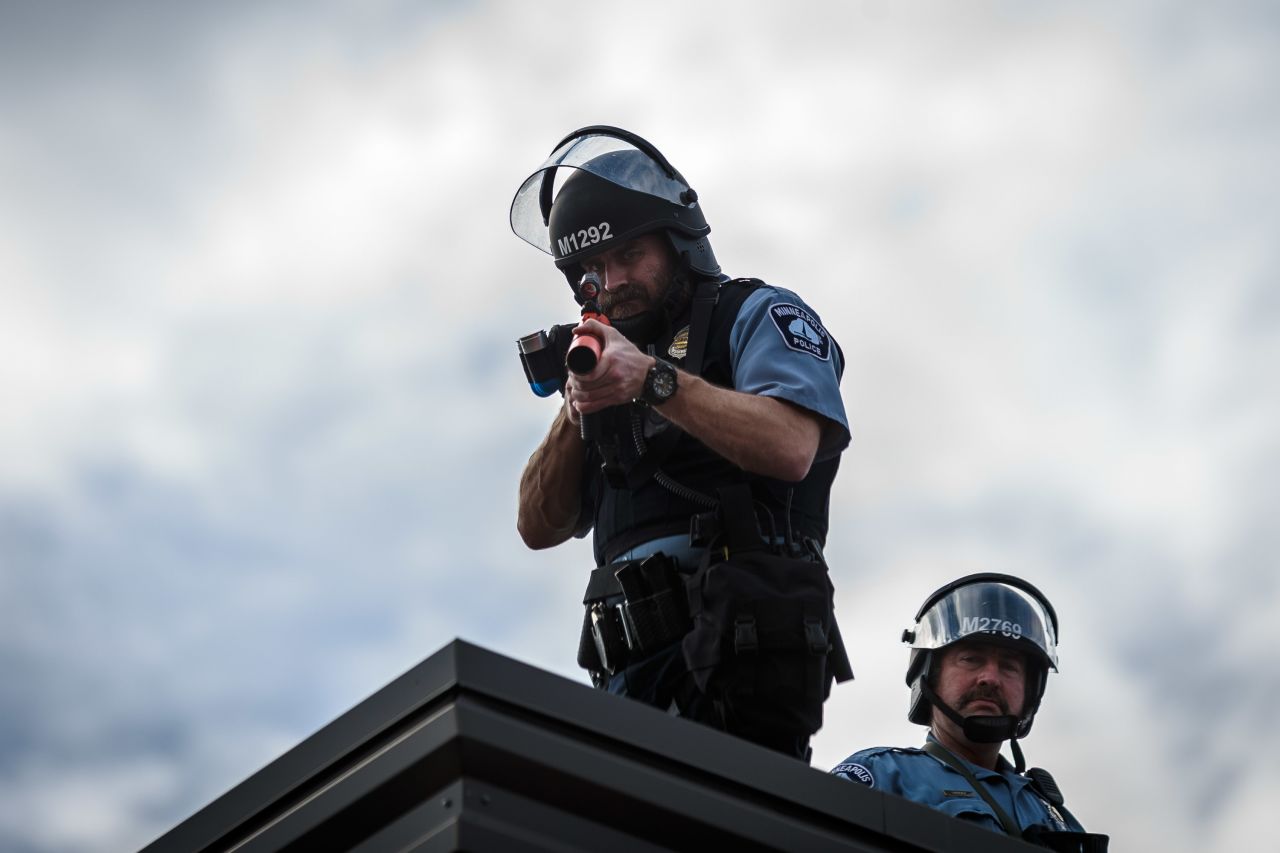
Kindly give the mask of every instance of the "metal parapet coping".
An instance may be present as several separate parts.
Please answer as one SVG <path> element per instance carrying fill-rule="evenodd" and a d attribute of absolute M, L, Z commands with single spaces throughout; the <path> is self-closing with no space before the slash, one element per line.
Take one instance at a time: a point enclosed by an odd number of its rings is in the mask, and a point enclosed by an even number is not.
<path fill-rule="evenodd" d="M 927 851 L 931 853 L 1014 853 L 1039 849 L 901 799 L 839 779 L 780 754 L 630 700 L 613 696 L 456 639 L 327 725 L 144 848 L 143 853 L 185 853 L 354 850 L 363 851 L 609 851 L 709 850 L 762 851 Z"/>

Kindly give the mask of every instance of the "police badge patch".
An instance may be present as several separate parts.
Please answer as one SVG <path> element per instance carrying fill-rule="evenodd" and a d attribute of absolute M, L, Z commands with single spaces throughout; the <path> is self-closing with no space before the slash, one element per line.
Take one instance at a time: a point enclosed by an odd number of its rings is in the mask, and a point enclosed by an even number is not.
<path fill-rule="evenodd" d="M 793 350 L 809 354 L 820 360 L 829 360 L 831 342 L 829 334 L 811 313 L 794 305 L 783 303 L 770 306 L 769 315 L 787 347 Z"/>
<path fill-rule="evenodd" d="M 832 773 L 847 775 L 851 779 L 861 783 L 870 787 L 874 787 L 874 778 L 871 772 L 861 764 L 851 763 L 847 764 L 841 764 L 832 769 Z"/>

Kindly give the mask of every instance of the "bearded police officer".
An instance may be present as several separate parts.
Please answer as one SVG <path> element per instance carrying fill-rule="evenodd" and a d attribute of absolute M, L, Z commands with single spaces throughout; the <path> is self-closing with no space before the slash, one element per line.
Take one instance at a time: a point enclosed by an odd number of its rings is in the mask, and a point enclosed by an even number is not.
<path fill-rule="evenodd" d="M 831 609 L 831 587 L 821 553 L 827 534 L 829 493 L 849 431 L 839 389 L 843 355 L 813 308 L 789 290 L 723 275 L 707 236 L 710 230 L 697 193 L 652 144 L 623 129 L 595 125 L 568 135 L 519 189 L 511 207 L 515 234 L 553 257 L 589 319 L 551 329 L 555 347 L 591 336 L 599 353 L 593 370 L 563 376 L 563 405 L 520 479 L 518 530 L 529 548 L 548 548 L 593 530 L 595 567 L 589 578 L 579 660 L 599 686 L 805 759 L 833 678 L 852 678 Z"/>
<path fill-rule="evenodd" d="M 871 748 L 856 753 L 832 770 L 834 774 L 881 791 L 896 794 L 998 832 L 1004 832 L 1056 850 L 1095 853 L 1107 850 L 1107 836 L 1087 833 L 1066 808 L 1062 794 L 1047 772 L 1038 768 L 1026 769 L 1018 741 L 1028 734 L 1043 695 L 1049 670 L 1057 671 L 1057 617 L 1049 601 L 1030 583 L 1009 575 L 988 573 L 966 576 L 943 587 L 930 596 L 916 614 L 916 625 L 903 634 L 911 649 L 906 679 L 911 688 L 910 721 L 931 727 L 923 748 Z M 1001 743 L 1009 740 L 1015 766 L 1000 756 Z"/>

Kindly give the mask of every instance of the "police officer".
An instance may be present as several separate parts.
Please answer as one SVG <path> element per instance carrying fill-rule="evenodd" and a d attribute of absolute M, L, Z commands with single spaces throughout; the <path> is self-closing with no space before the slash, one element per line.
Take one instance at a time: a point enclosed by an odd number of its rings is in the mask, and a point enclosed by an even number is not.
<path fill-rule="evenodd" d="M 819 562 L 826 536 L 829 493 L 849 431 L 839 388 L 843 355 L 814 310 L 792 291 L 723 275 L 707 236 L 710 230 L 697 193 L 654 146 L 632 132 L 596 125 L 570 133 L 517 192 L 510 212 L 514 233 L 553 257 L 582 306 L 600 309 L 609 322 L 591 319 L 551 330 L 559 345 L 589 335 L 603 345 L 593 371 L 566 375 L 563 406 L 522 473 L 517 528 L 529 548 L 548 548 L 593 530 L 595 566 L 583 600 L 587 607 L 579 658 L 598 686 L 716 726 L 771 747 L 805 758 L 809 732 L 738 713 L 724 695 L 711 696 L 706 672 L 699 687 L 686 658 L 711 659 L 691 636 L 686 589 L 714 543 L 717 560 L 730 553 L 727 536 L 737 535 L 735 547 L 764 549 L 783 558 Z M 816 705 L 819 713 L 833 674 L 844 676 L 849 667 L 830 617 L 812 646 L 831 658 Z M 593 440 L 583 440 L 583 419 L 591 419 Z"/>
<path fill-rule="evenodd" d="M 983 573 L 958 579 L 932 594 L 916 614 L 916 625 L 902 637 L 911 647 L 906 680 L 911 689 L 910 721 L 931 728 L 921 749 L 877 747 L 855 753 L 830 772 L 846 779 L 907 798 L 998 832 L 1005 832 L 1057 850 L 1105 852 L 1108 837 L 1087 833 L 1064 805 L 1064 798 L 1048 773 L 1035 767 L 1027 772 L 1018 740 L 1028 735 L 1046 685 L 1048 671 L 1057 669 L 1057 617 L 1049 601 L 1030 583 L 1010 575 Z M 1016 767 L 1000 756 L 1001 743 L 1009 740 Z"/>

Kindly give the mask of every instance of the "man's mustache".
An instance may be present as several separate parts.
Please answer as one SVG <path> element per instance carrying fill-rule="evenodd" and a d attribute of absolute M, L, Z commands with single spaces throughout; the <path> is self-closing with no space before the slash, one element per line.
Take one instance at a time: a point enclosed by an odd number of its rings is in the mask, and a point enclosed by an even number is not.
<path fill-rule="evenodd" d="M 613 307 L 624 302 L 635 300 L 643 301 L 647 299 L 647 293 L 644 288 L 638 285 L 624 285 L 616 290 L 602 294 L 600 300 L 601 309 L 606 314 Z"/>
<path fill-rule="evenodd" d="M 997 688 L 979 686 L 961 696 L 960 705 L 961 709 L 976 700 L 986 700 L 995 703 L 1000 709 L 1002 714 L 1007 716 L 1010 712 L 1007 702 Z"/>

